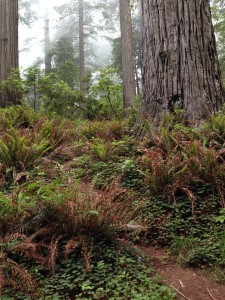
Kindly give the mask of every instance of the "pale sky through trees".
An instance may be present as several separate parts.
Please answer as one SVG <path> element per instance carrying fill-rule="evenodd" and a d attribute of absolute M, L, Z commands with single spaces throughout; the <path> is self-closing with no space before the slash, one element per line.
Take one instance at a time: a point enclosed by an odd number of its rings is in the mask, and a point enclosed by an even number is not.
<path fill-rule="evenodd" d="M 25 68 L 32 64 L 39 57 L 43 58 L 43 49 L 44 27 L 44 17 L 46 13 L 49 17 L 50 21 L 50 33 L 52 37 L 55 31 L 55 27 L 57 24 L 58 15 L 55 11 L 53 7 L 61 5 L 68 1 L 56 0 L 40 0 L 40 4 L 34 4 L 33 7 L 37 14 L 38 19 L 35 23 L 31 25 L 31 28 L 29 28 L 25 25 L 20 24 L 19 31 L 19 37 L 20 59 L 20 67 Z M 26 44 L 26 40 L 33 39 L 27 46 Z M 22 49 L 30 47 L 27 51 L 22 51 Z"/>
<path fill-rule="evenodd" d="M 39 58 L 43 59 L 44 55 L 43 38 L 44 40 L 44 18 L 47 13 L 50 23 L 50 32 L 51 40 L 53 40 L 56 30 L 57 25 L 59 25 L 59 16 L 54 9 L 55 6 L 59 6 L 70 1 L 68 0 L 40 0 L 40 4 L 34 4 L 33 8 L 37 14 L 38 20 L 32 24 L 30 28 L 25 25 L 20 24 L 19 29 L 19 40 L 20 58 L 19 63 L 23 70 L 24 69 L 33 64 Z M 111 45 L 105 38 L 95 37 L 95 51 L 99 57 L 111 57 Z M 98 24 L 98 16 L 96 16 L 95 24 Z M 118 29 L 118 36 L 119 34 L 119 27 Z M 115 34 L 117 35 L 117 31 Z M 25 42 L 28 41 L 28 43 Z"/>

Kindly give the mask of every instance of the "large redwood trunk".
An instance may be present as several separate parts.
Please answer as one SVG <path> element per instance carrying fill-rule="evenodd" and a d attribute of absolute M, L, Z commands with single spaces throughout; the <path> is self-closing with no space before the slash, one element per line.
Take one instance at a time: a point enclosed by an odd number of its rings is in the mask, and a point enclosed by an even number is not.
<path fill-rule="evenodd" d="M 0 82 L 6 79 L 10 73 L 13 68 L 18 68 L 18 0 L 1 0 L 0 3 Z M 5 107 L 12 103 L 16 104 L 19 102 L 19 98 L 13 88 L 9 88 L 8 90 L 0 94 L 0 106 Z"/>
<path fill-rule="evenodd" d="M 209 0 L 142 0 L 143 26 L 143 100 L 141 110 L 142 114 L 153 119 L 161 120 L 162 115 L 168 112 L 172 112 L 176 109 L 182 109 L 186 110 L 189 121 L 193 123 L 197 123 L 202 119 L 219 110 L 224 102 L 224 93 L 221 82 L 221 76 L 218 61 L 215 38 L 213 28 Z"/>

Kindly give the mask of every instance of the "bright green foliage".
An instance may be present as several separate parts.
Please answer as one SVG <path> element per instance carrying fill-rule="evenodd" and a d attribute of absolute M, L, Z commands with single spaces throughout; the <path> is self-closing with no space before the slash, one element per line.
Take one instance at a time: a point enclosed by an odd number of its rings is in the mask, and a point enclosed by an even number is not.
<path fill-rule="evenodd" d="M 23 82 L 25 86 L 24 98 L 24 102 L 29 105 L 30 104 L 35 111 L 40 111 L 39 89 L 39 82 L 40 78 L 44 76 L 43 72 L 37 67 L 35 66 L 26 69 L 23 75 L 25 77 L 24 78 Z"/>
<path fill-rule="evenodd" d="M 96 138 L 101 138 L 105 140 L 105 141 L 110 140 L 118 140 L 122 138 L 124 136 L 125 132 L 125 122 L 116 120 L 111 120 L 113 121 L 107 121 L 101 122 L 99 121 L 82 123 L 80 127 L 79 125 L 80 137 L 85 137 L 89 139 Z"/>
<path fill-rule="evenodd" d="M 66 127 L 66 123 L 59 119 L 49 120 L 45 117 L 39 114 L 35 114 L 31 109 L 17 106 L 15 107 L 10 107 L 7 109 L 2 109 L 0 112 L 0 117 L 1 123 L 0 127 L 2 130 L 0 138 L 0 162 L 6 167 L 13 168 L 17 171 L 24 171 L 31 168 L 39 158 L 62 143 L 70 134 L 72 139 L 73 137 L 72 133 L 70 129 L 71 124 L 68 124 L 67 130 L 63 129 Z"/>
<path fill-rule="evenodd" d="M 225 208 L 223 208 L 220 212 L 220 216 L 216 217 L 215 220 L 217 222 L 224 223 L 225 221 Z"/>
<path fill-rule="evenodd" d="M 13 128 L 32 128 L 43 117 L 41 114 L 38 114 L 34 113 L 34 111 L 27 107 L 19 106 L 13 106 L 6 109 L 0 109 L 0 129 L 3 133 L 6 130 Z"/>
<path fill-rule="evenodd" d="M 3 136 L 0 140 L 0 162 L 4 164 L 7 167 L 13 167 L 18 170 L 22 170 L 24 171 L 32 166 L 36 160 L 42 156 L 48 151 L 50 150 L 49 144 L 47 140 L 41 139 L 40 141 L 40 137 L 31 136 L 29 133 L 24 132 L 22 133 L 15 129 L 11 129 L 6 133 Z"/>
<path fill-rule="evenodd" d="M 24 71 L 22 79 L 18 70 L 13 71 L 7 80 L 3 81 L 0 86 L 0 91 L 5 91 L 9 89 L 13 89 L 20 100 L 23 98 L 23 102 L 27 105 L 31 106 L 35 111 L 43 111 L 49 115 L 54 116 L 61 116 L 73 119 L 77 118 L 98 119 L 122 119 L 122 87 L 114 69 L 111 68 L 101 69 L 100 68 L 97 81 L 91 86 L 92 78 L 91 73 L 87 73 L 84 79 L 86 82 L 87 97 L 84 97 L 79 90 L 75 79 L 77 70 L 73 61 L 66 60 L 55 73 L 49 73 L 45 75 L 40 69 L 34 66 Z"/>
<path fill-rule="evenodd" d="M 97 116 L 99 118 L 103 118 L 110 119 L 114 117 L 118 119 L 122 117 L 122 88 L 121 84 L 118 80 L 116 74 L 115 69 L 111 68 L 106 68 L 104 69 L 100 69 L 97 83 L 93 85 L 92 90 L 90 102 L 87 104 L 91 107 L 88 107 L 88 112 L 91 113 L 93 117 Z"/>
<path fill-rule="evenodd" d="M 43 105 L 45 111 L 52 114 L 69 117 L 73 116 L 76 110 L 82 110 L 81 103 L 83 102 L 83 98 L 81 94 L 71 89 L 68 84 L 67 84 L 62 80 L 60 80 L 58 76 L 54 74 L 50 74 L 41 79 L 40 80 L 40 84 L 39 91 Z"/>
<path fill-rule="evenodd" d="M 1 299 L 12 299 L 16 293 L 16 299 L 67 299 L 71 298 L 76 299 L 149 299 L 149 292 L 152 300 L 174 299 L 174 293 L 168 288 L 162 285 L 158 278 L 153 277 L 147 260 L 139 254 L 132 251 L 130 246 L 122 246 L 119 242 L 114 242 L 114 238 L 125 230 L 127 225 L 135 218 L 136 213 L 131 204 L 133 200 L 123 199 L 124 190 L 119 188 L 115 191 L 97 194 L 95 190 L 80 187 L 76 179 L 78 166 L 84 170 L 84 175 L 95 176 L 93 160 L 96 164 L 96 173 L 100 168 L 100 162 L 103 170 L 113 156 L 128 155 L 133 146 L 128 137 L 123 141 L 119 140 L 125 135 L 124 123 L 117 121 L 101 123 L 82 122 L 79 127 L 71 122 L 58 119 L 50 120 L 40 114 L 36 114 L 30 109 L 19 107 L 11 107 L 0 112 L 1 128 L 2 164 L 0 170 L 0 181 L 1 187 L 4 192 L 0 194 L 0 238 L 1 282 L 0 291 L 4 290 Z M 60 151 L 70 151 L 69 144 L 73 145 L 74 160 L 68 162 L 73 164 L 67 172 L 64 168 L 68 163 L 60 158 Z M 43 155 L 47 157 L 37 163 L 38 158 Z M 13 168 L 13 178 L 9 174 L 9 168 Z"/>
<path fill-rule="evenodd" d="M 225 125 L 225 117 L 224 110 L 225 110 L 223 107 L 223 111 L 219 112 L 217 115 L 212 117 L 204 126 L 203 130 L 205 130 L 205 139 L 204 141 L 206 145 L 212 146 L 218 150 L 221 149 L 221 150 L 224 148 L 225 144 L 225 129 L 224 131 Z"/>
<path fill-rule="evenodd" d="M 70 60 L 66 60 L 64 64 L 63 63 L 57 71 L 57 75 L 58 74 L 60 79 L 67 83 L 70 88 L 74 89 L 74 88 L 78 89 L 78 78 L 77 80 L 78 75 L 78 71 L 77 67 L 74 62 Z"/>
<path fill-rule="evenodd" d="M 12 70 L 7 79 L 4 80 L 0 82 L 0 92 L 4 94 L 5 91 L 6 93 L 10 91 L 12 92 L 15 98 L 16 103 L 20 103 L 22 97 L 25 90 L 25 86 L 23 82 L 20 77 L 19 69 L 16 69 Z"/>
<path fill-rule="evenodd" d="M 92 270 L 90 274 L 85 274 L 82 270 L 81 262 L 78 251 L 74 252 L 70 259 L 58 267 L 58 272 L 53 280 L 43 280 L 43 292 L 47 293 L 40 299 L 44 299 L 48 295 L 57 295 L 58 299 L 70 299 L 71 296 L 77 299 L 130 299 L 137 300 L 141 299 L 158 300 L 164 300 L 174 299 L 174 293 L 168 288 L 160 285 L 160 280 L 152 276 L 151 270 L 146 265 L 147 261 L 138 253 L 133 252 L 128 248 L 124 248 L 119 245 L 107 241 L 103 241 L 95 245 L 92 249 L 92 256 L 93 258 L 91 266 Z M 60 285 L 56 286 L 59 281 Z"/>
<path fill-rule="evenodd" d="M 170 300 L 175 299 L 175 295 L 170 288 L 161 285 L 160 279 L 152 276 L 152 270 L 146 265 L 150 262 L 141 255 L 128 247 L 121 246 L 117 243 L 105 240 L 94 243 L 91 252 L 92 257 L 91 266 L 91 273 L 84 273 L 82 258 L 80 253 L 81 249 L 79 247 L 72 252 L 70 258 L 65 261 L 61 261 L 57 266 L 55 276 L 50 278 L 44 276 L 45 270 L 44 266 L 33 265 L 31 272 L 40 285 L 40 296 L 34 299 L 78 299 L 82 300 L 91 299 L 130 299 L 137 300 L 141 299 L 152 300 Z M 17 293 L 17 299 L 27 299 L 23 293 Z"/>
<path fill-rule="evenodd" d="M 101 188 L 110 187 L 118 193 L 123 193 L 123 199 L 129 199 L 132 194 L 137 199 L 143 199 L 136 202 L 141 223 L 144 222 L 146 228 L 144 235 L 149 242 L 156 244 L 171 246 L 171 253 L 176 256 L 179 262 L 196 266 L 217 266 L 218 277 L 223 281 L 222 270 L 224 263 L 223 247 L 224 235 L 224 217 L 221 208 L 225 206 L 224 199 L 225 183 L 224 154 L 224 111 L 214 116 L 199 128 L 189 127 L 183 112 L 179 111 L 174 115 L 167 115 L 163 121 L 163 125 L 157 128 L 147 122 L 143 129 L 146 133 L 144 141 L 137 144 L 123 134 L 120 139 L 109 142 L 110 135 L 104 135 L 102 131 L 96 129 L 97 123 L 84 127 L 83 133 L 88 140 L 86 146 L 83 150 L 80 160 L 79 168 L 83 168 L 82 177 L 93 180 L 94 185 Z M 84 156 L 84 151 L 88 152 L 89 162 Z M 94 153 L 89 150 L 98 145 Z M 84 168 L 81 163 L 83 157 L 84 161 Z M 106 144 L 108 151 L 106 156 Z M 99 122 L 97 127 L 101 127 Z"/>

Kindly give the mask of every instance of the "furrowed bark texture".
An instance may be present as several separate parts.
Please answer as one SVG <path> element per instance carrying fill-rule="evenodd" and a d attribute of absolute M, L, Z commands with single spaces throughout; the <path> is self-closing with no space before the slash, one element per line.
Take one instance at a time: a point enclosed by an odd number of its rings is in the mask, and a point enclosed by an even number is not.
<path fill-rule="evenodd" d="M 121 44 L 122 64 L 122 68 L 123 90 L 123 101 L 124 111 L 126 114 L 126 109 L 132 106 L 136 95 L 135 78 L 134 60 L 133 49 L 132 26 L 131 19 L 131 15 L 130 0 L 120 0 L 120 16 L 121 38 Z"/>
<path fill-rule="evenodd" d="M 18 0 L 1 0 L 0 3 L 0 81 L 5 80 L 8 76 L 13 68 L 18 68 L 18 8 Z M 5 107 L 9 105 L 10 102 L 15 104 L 19 101 L 17 96 L 11 88 L 8 91 L 0 94 L 0 106 Z"/>
<path fill-rule="evenodd" d="M 219 110 L 224 102 L 224 93 L 221 82 L 221 77 L 211 16 L 210 5 L 209 0 L 142 0 L 143 26 L 143 100 L 141 110 L 142 114 L 153 119 L 160 120 L 163 115 L 168 112 L 172 112 L 176 109 L 185 109 L 190 122 L 197 123 L 202 119 Z"/>

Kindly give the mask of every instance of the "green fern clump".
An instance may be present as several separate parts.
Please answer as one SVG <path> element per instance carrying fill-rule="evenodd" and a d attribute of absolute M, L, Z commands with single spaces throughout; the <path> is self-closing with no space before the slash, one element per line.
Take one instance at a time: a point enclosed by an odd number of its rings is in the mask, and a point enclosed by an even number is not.
<path fill-rule="evenodd" d="M 27 107 L 23 106 L 13 106 L 4 109 L 0 109 L 0 130 L 6 130 L 12 128 L 32 128 L 38 122 L 41 117 L 43 118 L 42 114 L 36 113 L 31 109 Z"/>
<path fill-rule="evenodd" d="M 36 113 L 31 109 L 20 106 L 15 106 L 0 110 L 0 162 L 7 167 L 13 167 L 17 171 L 24 171 L 33 167 L 35 163 L 39 158 L 53 150 L 57 147 L 64 143 L 67 143 L 72 140 L 76 135 L 72 122 L 59 118 L 51 119 L 51 120 L 40 114 Z"/>
<path fill-rule="evenodd" d="M 213 147 L 216 149 L 223 149 L 225 145 L 225 107 L 224 110 L 215 115 L 213 115 L 209 121 L 204 123 L 202 129 L 202 136 L 205 144 L 209 147 Z"/>
<path fill-rule="evenodd" d="M 32 135 L 29 131 L 21 131 L 17 129 L 11 129 L 4 133 L 0 139 L 0 162 L 4 164 L 7 167 L 13 167 L 19 171 L 24 171 L 32 167 L 36 160 L 43 156 L 46 152 L 50 150 L 49 143 L 46 139 L 40 139 L 40 137 Z"/>
<path fill-rule="evenodd" d="M 119 139 L 123 137 L 125 133 L 125 123 L 120 121 L 115 120 L 111 121 L 107 121 L 105 120 L 104 122 L 100 121 L 91 122 L 83 123 L 79 129 L 80 133 L 80 135 L 85 137 L 89 139 L 96 138 L 100 138 L 106 140 L 114 140 Z"/>
<path fill-rule="evenodd" d="M 221 200 L 221 205 L 225 206 L 224 198 L 225 188 L 225 168 L 224 166 L 225 152 L 223 148 L 224 142 L 224 138 L 225 118 L 223 113 L 217 113 L 207 124 L 199 128 L 188 126 L 183 122 L 177 123 L 176 119 L 168 117 L 161 127 L 157 128 L 151 126 L 150 135 L 147 135 L 143 145 L 143 156 L 137 159 L 142 173 L 145 174 L 145 180 L 150 190 L 152 195 L 158 195 L 162 194 L 175 202 L 177 193 L 182 193 L 188 196 L 192 204 L 193 212 L 195 204 L 195 186 L 213 184 L 216 194 L 218 194 Z"/>
<path fill-rule="evenodd" d="M 42 136 L 42 138 L 48 140 L 50 145 L 53 147 L 60 146 L 58 145 L 69 143 L 73 141 L 73 140 L 77 138 L 77 134 L 76 129 L 73 124 L 73 123 L 68 120 L 58 117 L 56 118 L 50 119 L 46 119 L 45 121 L 40 123 L 37 127 L 38 134 Z"/>

